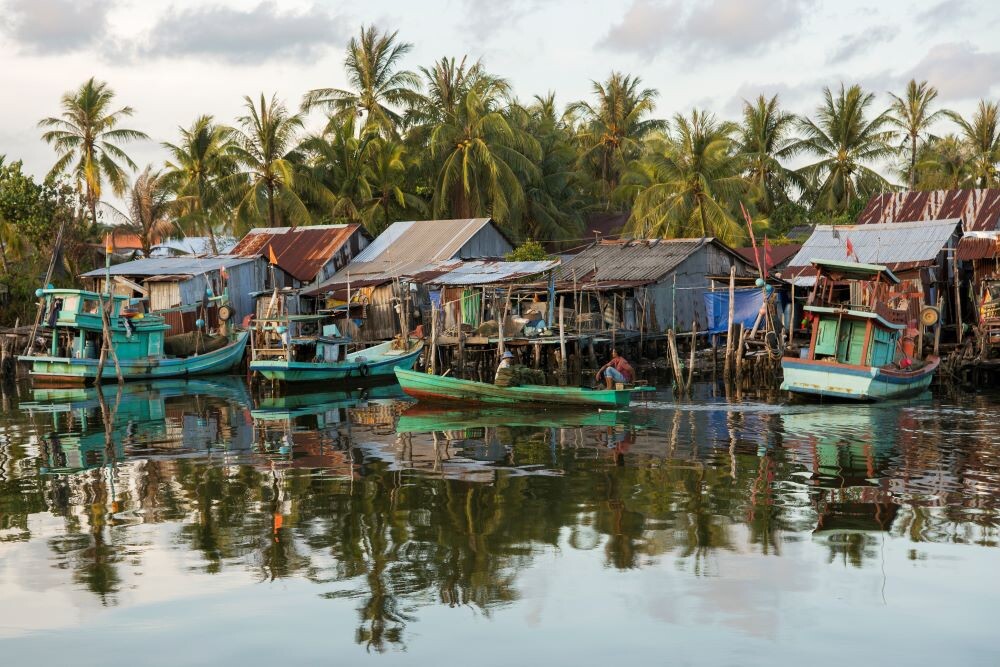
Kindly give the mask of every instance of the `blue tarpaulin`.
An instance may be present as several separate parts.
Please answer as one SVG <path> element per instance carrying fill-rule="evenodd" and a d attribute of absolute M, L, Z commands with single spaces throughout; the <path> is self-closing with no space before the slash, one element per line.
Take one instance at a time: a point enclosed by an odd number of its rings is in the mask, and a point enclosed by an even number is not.
<path fill-rule="evenodd" d="M 763 290 L 758 288 L 735 289 L 734 325 L 738 325 L 742 323 L 747 329 L 752 328 L 762 304 L 764 296 Z M 728 327 L 729 305 L 729 290 L 703 293 L 709 327 L 708 334 L 726 333 Z M 779 293 L 779 310 L 781 298 Z"/>

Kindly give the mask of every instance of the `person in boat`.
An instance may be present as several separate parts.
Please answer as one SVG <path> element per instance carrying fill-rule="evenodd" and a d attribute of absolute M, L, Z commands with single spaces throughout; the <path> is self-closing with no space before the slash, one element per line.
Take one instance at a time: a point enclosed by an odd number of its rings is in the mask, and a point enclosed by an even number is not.
<path fill-rule="evenodd" d="M 599 381 L 603 376 L 607 389 L 612 389 L 616 383 L 631 384 L 634 379 L 634 370 L 626 359 L 618 354 L 617 350 L 612 350 L 610 361 L 600 368 L 595 377 Z"/>
<path fill-rule="evenodd" d="M 502 356 L 496 371 L 494 382 L 496 383 L 503 369 L 512 368 L 514 356 L 510 351 L 505 351 Z"/>

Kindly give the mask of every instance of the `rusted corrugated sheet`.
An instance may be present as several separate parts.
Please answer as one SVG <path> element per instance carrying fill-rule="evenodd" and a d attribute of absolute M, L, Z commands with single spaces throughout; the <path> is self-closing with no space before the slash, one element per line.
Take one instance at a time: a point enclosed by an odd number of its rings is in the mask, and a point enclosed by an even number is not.
<path fill-rule="evenodd" d="M 252 230 L 236 245 L 231 254 L 244 257 L 269 257 L 273 250 L 279 268 L 301 282 L 308 283 L 316 279 L 322 268 L 332 261 L 334 270 L 338 270 L 347 264 L 360 248 L 357 236 L 368 238 L 363 226 L 356 224 L 294 227 L 290 228 L 263 228 Z"/>
<path fill-rule="evenodd" d="M 958 246 L 957 256 L 960 261 L 969 261 L 995 258 L 1000 256 L 1000 238 L 994 236 L 988 237 L 966 236 L 961 239 Z"/>
<path fill-rule="evenodd" d="M 950 219 L 955 218 L 961 219 L 965 231 L 992 231 L 1000 228 L 1000 189 L 968 189 L 963 190 L 913 191 L 894 193 L 885 193 L 872 197 L 858 218 L 858 224 L 876 224 Z"/>

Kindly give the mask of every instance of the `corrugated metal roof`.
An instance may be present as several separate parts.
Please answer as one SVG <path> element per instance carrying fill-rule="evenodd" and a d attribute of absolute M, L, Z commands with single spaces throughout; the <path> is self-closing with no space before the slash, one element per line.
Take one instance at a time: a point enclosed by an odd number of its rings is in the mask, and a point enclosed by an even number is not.
<path fill-rule="evenodd" d="M 958 230 L 961 221 L 957 219 L 844 226 L 817 226 L 810 237 L 789 264 L 790 267 L 808 267 L 813 260 L 845 260 L 847 256 L 846 246 L 849 238 L 859 262 L 888 265 L 933 261 Z"/>
<path fill-rule="evenodd" d="M 858 224 L 874 224 L 953 219 L 961 219 L 965 231 L 991 231 L 1000 229 L 1000 189 L 970 189 L 964 190 L 910 191 L 894 193 L 885 193 L 872 197 L 858 218 Z"/>
<path fill-rule="evenodd" d="M 802 247 L 802 244 L 794 243 L 796 244 L 773 245 L 771 253 L 771 263 L 766 268 L 770 270 L 795 256 Z M 753 247 L 745 247 L 741 248 L 733 248 L 733 250 L 750 263 L 756 265 L 757 259 L 755 259 Z M 765 250 L 760 244 L 757 249 L 757 258 L 763 263 L 765 259 Z"/>
<path fill-rule="evenodd" d="M 270 257 L 269 248 L 273 249 L 278 267 L 296 279 L 306 283 L 314 280 L 324 265 L 332 259 L 351 238 L 356 233 L 367 234 L 360 224 L 343 224 L 341 225 L 321 225 L 283 228 L 259 228 L 251 230 L 232 250 L 230 254 L 245 257 Z"/>
<path fill-rule="evenodd" d="M 344 284 L 349 280 L 363 280 L 371 284 L 380 284 L 373 281 L 388 282 L 399 277 L 415 277 L 429 270 L 439 270 L 435 265 L 455 259 L 463 247 L 485 227 L 493 224 L 490 218 L 412 221 L 401 221 L 392 224 L 359 254 L 355 256 L 349 265 L 306 294 L 325 294 L 333 287 Z"/>
<path fill-rule="evenodd" d="M 459 286 L 472 285 L 482 285 L 526 278 L 548 271 L 560 264 L 558 260 L 509 262 L 499 261 L 466 261 L 451 271 L 429 281 L 430 284 Z"/>
<path fill-rule="evenodd" d="M 1000 256 L 1000 235 L 993 233 L 994 234 L 973 235 L 969 235 L 962 238 L 959 243 L 957 253 L 957 258 L 961 261 L 969 261 L 985 259 L 992 259 Z"/>
<path fill-rule="evenodd" d="M 599 282 L 622 282 L 644 284 L 656 282 L 670 273 L 682 262 L 707 244 L 717 242 L 709 237 L 695 239 L 645 240 L 622 242 L 602 242 L 591 246 L 562 264 L 556 272 L 556 281 L 576 281 Z"/>
<path fill-rule="evenodd" d="M 117 264 L 110 267 L 110 275 L 135 276 L 156 276 L 163 275 L 186 276 L 201 275 L 223 267 L 228 268 L 255 260 L 251 258 L 230 256 L 201 257 L 197 258 L 181 257 L 168 257 L 146 258 Z M 105 275 L 105 268 L 99 268 L 82 274 L 82 277 L 101 277 Z"/>

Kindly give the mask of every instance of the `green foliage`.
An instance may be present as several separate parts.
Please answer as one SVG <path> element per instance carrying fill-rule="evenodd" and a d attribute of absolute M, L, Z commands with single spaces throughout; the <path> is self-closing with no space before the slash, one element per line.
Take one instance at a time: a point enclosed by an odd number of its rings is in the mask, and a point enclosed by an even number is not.
<path fill-rule="evenodd" d="M 525 241 L 518 246 L 510 253 L 505 256 L 508 261 L 541 261 L 547 259 L 549 255 L 541 243 L 530 239 Z"/>

